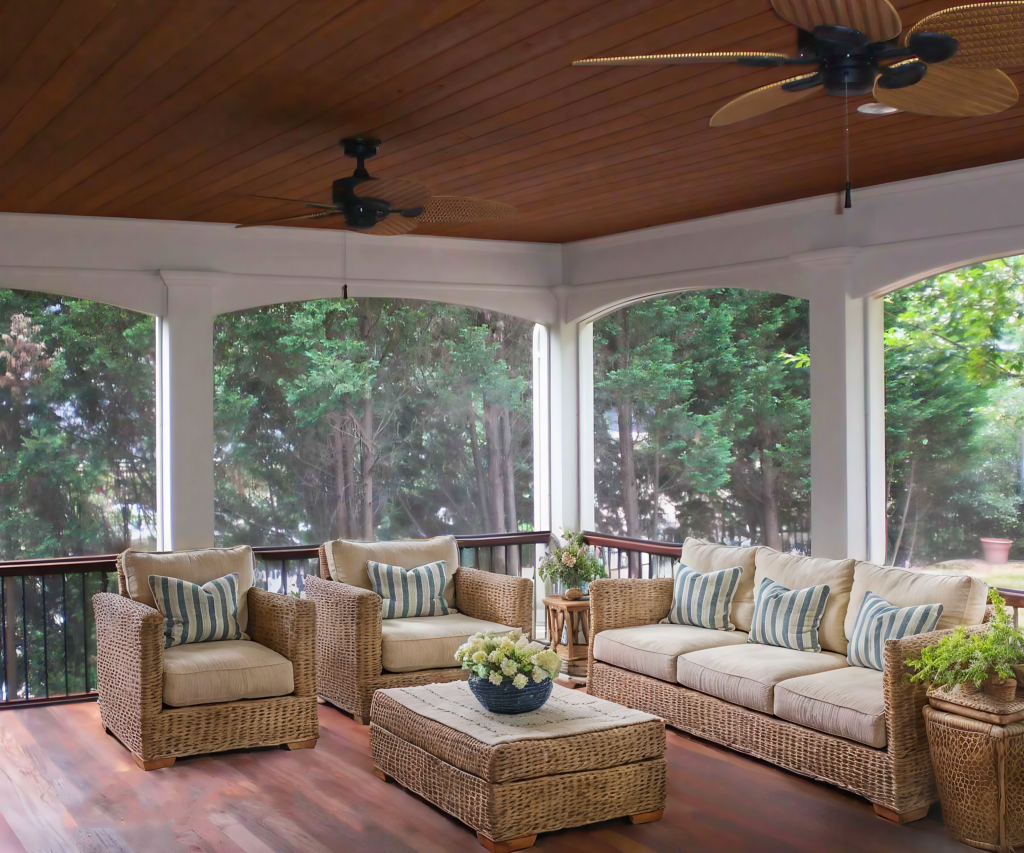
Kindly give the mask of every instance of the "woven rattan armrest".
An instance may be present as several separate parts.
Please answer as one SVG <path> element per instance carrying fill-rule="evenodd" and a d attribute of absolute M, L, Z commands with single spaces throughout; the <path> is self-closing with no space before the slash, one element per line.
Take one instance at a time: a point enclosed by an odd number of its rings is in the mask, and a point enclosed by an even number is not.
<path fill-rule="evenodd" d="M 251 639 L 277 652 L 290 661 L 293 667 L 294 691 L 295 696 L 316 696 L 316 608 L 314 602 L 269 592 L 254 587 L 248 591 L 248 609 L 249 617 L 247 632 Z"/>
<path fill-rule="evenodd" d="M 456 585 L 456 606 L 463 613 L 473 618 L 519 628 L 525 633 L 532 635 L 533 617 L 532 611 L 533 599 L 533 583 L 529 578 L 501 575 L 460 566 L 454 577 Z"/>
<path fill-rule="evenodd" d="M 381 598 L 373 592 L 338 582 L 307 576 L 305 580 L 305 589 L 315 605 L 317 625 L 318 666 L 325 667 L 356 681 L 378 677 L 382 671 L 382 613 Z"/>
<path fill-rule="evenodd" d="M 927 693 L 929 685 L 923 682 L 911 682 L 908 677 L 915 671 L 905 664 L 908 658 L 918 658 L 924 648 L 953 633 L 953 629 L 930 632 L 886 641 L 884 651 L 883 683 L 888 749 L 895 758 L 928 748 L 925 722 L 921 709 L 928 704 Z M 968 634 L 983 632 L 989 629 L 986 624 L 966 627 Z"/>
<path fill-rule="evenodd" d="M 590 626 L 588 660 L 588 670 L 593 670 L 593 648 L 596 635 L 601 631 L 619 628 L 655 624 L 668 615 L 671 605 L 674 581 L 670 578 L 656 579 L 600 579 L 590 583 Z"/>
<path fill-rule="evenodd" d="M 97 638 L 97 683 L 105 722 L 133 751 L 140 752 L 142 720 L 159 714 L 162 708 L 163 696 L 162 676 L 164 643 L 163 618 L 156 609 L 115 593 L 97 593 L 93 598 Z"/>

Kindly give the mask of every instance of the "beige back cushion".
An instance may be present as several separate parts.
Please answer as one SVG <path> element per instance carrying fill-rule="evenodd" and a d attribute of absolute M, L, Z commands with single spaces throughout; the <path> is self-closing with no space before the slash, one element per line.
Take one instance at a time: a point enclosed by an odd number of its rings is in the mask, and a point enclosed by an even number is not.
<path fill-rule="evenodd" d="M 754 584 L 756 547 L 731 547 L 694 538 L 687 538 L 682 546 L 681 561 L 684 565 L 701 573 L 716 571 L 739 566 L 743 571 L 730 607 L 730 620 L 739 630 L 747 632 L 751 629 L 754 605 Z"/>
<path fill-rule="evenodd" d="M 854 583 L 845 625 L 847 636 L 852 632 L 860 606 L 866 593 L 870 591 L 899 608 L 919 605 L 939 603 L 943 605 L 943 612 L 937 625 L 936 630 L 951 629 L 961 625 L 975 625 L 983 622 L 989 587 L 980 580 L 966 575 L 954 574 L 936 574 L 891 567 L 881 567 L 870 563 L 858 561 L 855 566 Z"/>
<path fill-rule="evenodd" d="M 360 542 L 338 539 L 324 544 L 329 573 L 333 580 L 368 590 L 373 589 L 365 565 L 370 560 L 407 569 L 411 569 L 439 560 L 446 560 L 447 582 L 443 596 L 449 607 L 455 606 L 455 576 L 459 563 L 459 550 L 454 536 L 443 536 L 428 539 L 400 540 L 385 542 Z"/>
<path fill-rule="evenodd" d="M 150 575 L 171 577 L 200 585 L 236 572 L 239 577 L 239 598 L 238 623 L 243 632 L 247 627 L 247 594 L 254 582 L 254 563 L 252 549 L 248 545 L 231 548 L 161 553 L 152 553 L 130 550 L 120 555 L 129 597 L 134 600 L 155 608 L 156 604 L 148 581 Z"/>
<path fill-rule="evenodd" d="M 839 560 L 806 557 L 781 553 L 763 546 L 756 549 L 755 590 L 759 587 L 764 578 L 769 578 L 792 590 L 802 589 L 827 583 L 830 589 L 825 609 L 819 628 L 819 642 L 823 649 L 846 655 L 848 644 L 844 624 L 847 614 L 853 585 L 855 560 L 851 559 Z"/>

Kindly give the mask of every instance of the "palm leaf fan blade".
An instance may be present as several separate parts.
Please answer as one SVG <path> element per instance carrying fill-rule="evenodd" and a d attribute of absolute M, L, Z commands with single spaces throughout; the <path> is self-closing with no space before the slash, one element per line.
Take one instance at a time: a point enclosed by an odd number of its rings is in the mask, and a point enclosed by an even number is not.
<path fill-rule="evenodd" d="M 923 18 L 910 29 L 907 38 L 921 32 L 938 32 L 957 38 L 959 46 L 956 54 L 944 63 L 944 67 L 979 68 L 997 68 L 1024 65 L 1024 2 L 1014 0 L 1010 2 L 994 2 L 949 8 Z"/>
<path fill-rule="evenodd" d="M 242 223 L 235 226 L 237 228 L 244 228 L 275 224 L 303 220 L 318 219 L 342 215 L 340 211 L 324 211 L 256 222 L 248 223 Z"/>
<path fill-rule="evenodd" d="M 423 213 L 417 217 L 417 221 L 425 223 L 466 223 L 484 220 L 494 220 L 507 218 L 516 214 L 516 208 L 505 203 L 483 199 L 467 197 L 433 196 L 426 205 Z"/>
<path fill-rule="evenodd" d="M 726 63 L 743 61 L 748 64 L 760 64 L 757 60 L 763 60 L 765 65 L 780 64 L 789 57 L 782 53 L 751 51 L 714 51 L 710 52 L 676 53 L 592 58 L 574 61 L 573 66 L 631 66 L 654 65 L 679 65 L 722 62 Z"/>
<path fill-rule="evenodd" d="M 931 66 L 921 81 L 905 88 L 885 89 L 876 81 L 874 95 L 879 102 L 903 111 L 929 116 L 964 117 L 994 114 L 1012 107 L 1018 101 L 1018 92 L 1012 80 L 999 69 L 948 68 L 944 66 Z"/>
<path fill-rule="evenodd" d="M 758 116 L 773 110 L 805 99 L 821 90 L 821 85 L 791 91 L 782 88 L 785 84 L 808 79 L 815 75 L 801 75 L 747 92 L 727 103 L 714 114 L 710 123 L 712 127 L 722 126 Z"/>
<path fill-rule="evenodd" d="M 867 36 L 870 42 L 883 42 L 897 37 L 902 29 L 902 22 L 896 9 L 886 0 L 789 0 L 772 0 L 772 6 L 780 17 L 803 30 L 812 31 L 818 26 L 839 26 L 857 30 Z"/>
<path fill-rule="evenodd" d="M 371 178 L 358 184 L 353 191 L 358 196 L 379 199 L 387 202 L 392 209 L 400 209 L 425 206 L 431 197 L 431 192 L 427 186 L 417 181 L 406 179 Z"/>

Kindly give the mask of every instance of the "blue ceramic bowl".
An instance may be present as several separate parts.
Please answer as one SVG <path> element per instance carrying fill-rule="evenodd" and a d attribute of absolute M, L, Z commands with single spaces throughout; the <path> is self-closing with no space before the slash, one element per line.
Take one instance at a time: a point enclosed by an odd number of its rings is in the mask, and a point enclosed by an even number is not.
<path fill-rule="evenodd" d="M 516 688 L 508 678 L 499 685 L 494 685 L 486 679 L 471 675 L 469 679 L 470 689 L 484 708 L 488 711 L 499 714 L 518 714 L 536 710 L 544 704 L 551 695 L 553 681 L 549 678 L 539 683 L 531 681 L 523 688 Z"/>

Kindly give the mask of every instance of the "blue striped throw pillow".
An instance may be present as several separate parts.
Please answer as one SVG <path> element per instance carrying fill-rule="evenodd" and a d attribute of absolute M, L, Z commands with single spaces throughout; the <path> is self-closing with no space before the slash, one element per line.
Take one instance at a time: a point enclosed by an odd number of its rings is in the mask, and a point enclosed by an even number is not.
<path fill-rule="evenodd" d="M 884 670 L 884 648 L 886 639 L 897 639 L 934 631 L 943 611 L 943 604 L 929 604 L 900 608 L 891 604 L 878 595 L 867 591 L 860 606 L 849 643 L 848 662 L 853 666 L 873 668 L 880 671 Z"/>
<path fill-rule="evenodd" d="M 165 649 L 182 644 L 227 640 L 249 640 L 248 636 L 240 630 L 237 620 L 239 575 L 234 573 L 211 581 L 202 586 L 175 578 L 156 575 L 149 575 L 149 583 L 157 608 L 164 618 Z"/>
<path fill-rule="evenodd" d="M 828 585 L 820 585 L 798 590 L 791 590 L 768 578 L 764 578 L 756 592 L 753 621 L 747 642 L 773 645 L 801 651 L 820 652 L 818 629 L 830 590 Z"/>
<path fill-rule="evenodd" d="M 448 615 L 450 611 L 442 596 L 447 582 L 446 561 L 441 560 L 408 570 L 403 568 L 367 560 L 366 566 L 372 588 L 382 599 L 382 617 L 386 619 L 412 617 Z"/>
<path fill-rule="evenodd" d="M 679 624 L 719 630 L 735 630 L 735 626 L 729 621 L 729 609 L 743 571 L 740 566 L 702 574 L 681 563 L 676 568 L 672 605 L 667 618 L 662 620 L 663 624 Z"/>

